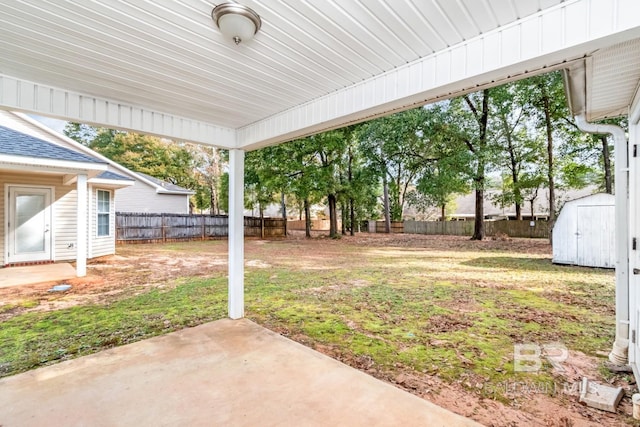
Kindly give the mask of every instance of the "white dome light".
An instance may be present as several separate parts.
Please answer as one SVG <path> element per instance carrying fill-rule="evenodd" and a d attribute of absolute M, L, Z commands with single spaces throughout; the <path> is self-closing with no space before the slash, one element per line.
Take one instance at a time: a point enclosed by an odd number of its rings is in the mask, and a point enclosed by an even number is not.
<path fill-rule="evenodd" d="M 228 2 L 217 5 L 212 11 L 212 19 L 224 36 L 232 40 L 237 44 L 251 40 L 261 27 L 261 20 L 258 14 L 251 9 L 240 4 Z"/>

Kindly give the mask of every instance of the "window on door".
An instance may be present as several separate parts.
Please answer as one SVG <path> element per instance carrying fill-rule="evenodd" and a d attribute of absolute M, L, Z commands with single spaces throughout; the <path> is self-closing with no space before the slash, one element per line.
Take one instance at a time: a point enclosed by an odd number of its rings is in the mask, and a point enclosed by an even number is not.
<path fill-rule="evenodd" d="M 97 190 L 97 237 L 106 236 L 110 236 L 110 192 L 103 190 Z"/>

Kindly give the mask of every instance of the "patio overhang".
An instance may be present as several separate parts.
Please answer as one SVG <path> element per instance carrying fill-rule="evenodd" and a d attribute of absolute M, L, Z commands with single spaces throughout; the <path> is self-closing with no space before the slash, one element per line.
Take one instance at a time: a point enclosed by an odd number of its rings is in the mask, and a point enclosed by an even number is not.
<path fill-rule="evenodd" d="M 598 51 L 640 37 L 640 5 L 635 0 L 547 0 L 540 3 L 521 0 L 476 2 L 435 1 L 428 5 L 379 0 L 365 6 L 358 3 L 339 5 L 328 2 L 311 5 L 262 4 L 252 0 L 244 2 L 263 16 L 264 26 L 253 41 L 236 47 L 221 39 L 210 19 L 211 5 L 177 1 L 169 5 L 148 4 L 137 6 L 115 1 L 77 7 L 61 4 L 0 4 L 0 108 L 10 109 L 227 148 L 254 149 L 480 89 L 525 76 L 567 66 Z"/>

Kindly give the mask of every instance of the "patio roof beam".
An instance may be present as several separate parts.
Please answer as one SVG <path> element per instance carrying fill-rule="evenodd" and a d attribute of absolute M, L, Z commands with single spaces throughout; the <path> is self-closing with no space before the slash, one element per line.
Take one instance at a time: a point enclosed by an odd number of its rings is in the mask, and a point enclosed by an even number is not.
<path fill-rule="evenodd" d="M 568 62 L 583 58 L 596 50 L 613 44 L 640 37 L 640 3 L 635 0 L 609 0 L 605 2 L 590 0 L 573 0 L 545 10 L 402 66 L 238 129 L 238 148 L 251 150 L 335 128 L 474 91 L 484 87 L 493 86 L 528 75 L 567 66 Z"/>
<path fill-rule="evenodd" d="M 53 87 L 10 76 L 0 73 L 0 108 L 13 111 L 19 111 L 76 122 L 155 135 L 181 141 L 193 142 L 228 149 L 236 147 L 236 130 L 205 122 L 169 114 L 151 109 Z"/>

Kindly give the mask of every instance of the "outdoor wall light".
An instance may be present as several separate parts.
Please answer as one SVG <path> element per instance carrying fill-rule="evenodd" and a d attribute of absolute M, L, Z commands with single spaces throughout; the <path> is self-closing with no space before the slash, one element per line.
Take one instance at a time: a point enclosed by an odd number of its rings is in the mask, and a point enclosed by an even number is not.
<path fill-rule="evenodd" d="M 225 37 L 233 40 L 237 45 L 244 41 L 248 41 L 252 39 L 254 35 L 258 32 L 261 26 L 261 19 L 258 14 L 251 9 L 243 5 L 232 2 L 226 2 L 218 5 L 213 8 L 211 15 L 214 22 Z"/>

